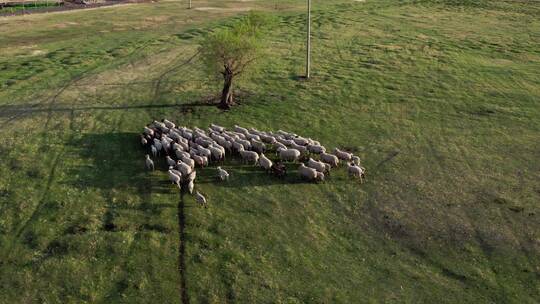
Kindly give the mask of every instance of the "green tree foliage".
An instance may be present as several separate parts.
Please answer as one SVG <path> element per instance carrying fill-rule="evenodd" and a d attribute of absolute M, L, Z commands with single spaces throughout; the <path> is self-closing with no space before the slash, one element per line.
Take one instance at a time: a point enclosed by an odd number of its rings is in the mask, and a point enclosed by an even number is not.
<path fill-rule="evenodd" d="M 202 57 L 209 74 L 223 79 L 223 89 L 221 95 L 220 108 L 229 109 L 234 103 L 234 96 L 233 83 L 237 76 L 244 73 L 260 56 L 260 52 L 263 46 L 263 36 L 265 31 L 271 27 L 273 21 L 271 17 L 264 14 L 251 12 L 249 15 L 243 17 L 229 27 L 217 30 L 205 37 L 204 41 L 201 43 L 200 50 Z"/>

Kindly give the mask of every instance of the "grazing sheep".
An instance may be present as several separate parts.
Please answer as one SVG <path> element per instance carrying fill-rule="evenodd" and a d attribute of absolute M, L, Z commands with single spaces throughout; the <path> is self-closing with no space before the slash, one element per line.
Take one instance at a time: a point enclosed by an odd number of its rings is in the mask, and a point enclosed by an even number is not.
<path fill-rule="evenodd" d="M 359 159 L 361 158 L 355 155 L 352 156 L 352 161 L 355 165 L 360 166 L 361 160 Z"/>
<path fill-rule="evenodd" d="M 255 140 L 260 141 L 261 139 L 258 135 L 249 133 L 245 134 L 247 140 Z"/>
<path fill-rule="evenodd" d="M 188 191 L 191 194 L 193 194 L 194 187 L 194 183 L 191 179 L 191 181 L 189 181 L 187 185 Z"/>
<path fill-rule="evenodd" d="M 147 154 L 146 153 L 145 159 L 145 163 L 148 170 L 152 170 L 153 171 L 155 169 L 154 162 L 151 160 L 149 155 Z"/>
<path fill-rule="evenodd" d="M 215 160 L 219 161 L 223 160 L 224 156 L 224 152 L 223 150 L 218 148 L 214 146 L 209 146 L 208 148 L 211 152 L 212 158 Z"/>
<path fill-rule="evenodd" d="M 315 154 L 319 154 L 327 152 L 325 147 L 320 145 L 311 144 L 307 147 L 309 151 L 310 152 Z"/>
<path fill-rule="evenodd" d="M 273 164 L 271 160 L 266 157 L 262 152 L 259 159 L 259 165 L 265 169 L 265 170 L 269 170 L 271 169 Z"/>
<path fill-rule="evenodd" d="M 176 164 L 176 163 L 170 156 L 166 156 L 166 159 L 168 166 L 175 166 Z"/>
<path fill-rule="evenodd" d="M 294 142 L 293 142 L 290 147 L 293 149 L 295 149 L 301 152 L 301 154 L 307 154 L 308 152 L 308 150 L 306 146 L 299 145 Z"/>
<path fill-rule="evenodd" d="M 318 172 L 317 170 L 317 175 L 316 179 L 322 181 L 326 180 L 325 179 L 325 174 L 322 172 Z"/>
<path fill-rule="evenodd" d="M 236 139 L 236 142 L 241 144 L 244 148 L 245 150 L 249 150 L 251 149 L 251 145 L 250 141 L 242 139 L 238 139 L 237 141 Z"/>
<path fill-rule="evenodd" d="M 181 188 L 180 182 L 181 180 L 180 176 L 176 175 L 172 170 L 168 170 L 168 172 L 169 178 L 172 183 L 177 185 L 180 190 Z"/>
<path fill-rule="evenodd" d="M 301 137 L 297 137 L 292 140 L 298 145 L 305 146 L 309 144 L 309 140 L 305 138 Z"/>
<path fill-rule="evenodd" d="M 329 172 L 330 168 L 330 165 L 319 161 L 316 161 L 311 158 L 310 157 L 306 166 L 314 169 L 320 172 Z"/>
<path fill-rule="evenodd" d="M 338 157 L 332 154 L 324 153 L 324 152 L 320 154 L 320 156 L 322 161 L 329 164 L 333 167 L 337 167 L 339 163 L 339 161 Z"/>
<path fill-rule="evenodd" d="M 196 177 L 196 171 L 194 170 L 189 174 L 187 175 L 186 180 L 187 183 L 191 182 L 195 182 L 194 181 Z"/>
<path fill-rule="evenodd" d="M 179 160 L 176 164 L 176 168 L 181 172 L 183 176 L 187 176 L 188 175 L 193 171 L 194 171 L 190 166 L 183 162 Z"/>
<path fill-rule="evenodd" d="M 145 126 L 144 129 L 144 133 L 147 135 L 154 136 L 154 130 Z"/>
<path fill-rule="evenodd" d="M 352 154 L 341 150 L 337 148 L 335 148 L 334 151 L 334 155 L 336 155 L 339 159 L 349 161 L 352 159 Z"/>
<path fill-rule="evenodd" d="M 210 123 L 210 128 L 215 131 L 220 132 L 220 133 L 225 131 L 225 128 L 218 125 L 216 125 L 212 123 L 211 125 Z"/>
<path fill-rule="evenodd" d="M 179 159 L 183 159 L 185 157 L 189 158 L 190 156 L 190 154 L 184 151 L 175 149 L 174 152 L 177 158 Z"/>
<path fill-rule="evenodd" d="M 261 134 L 260 137 L 262 142 L 269 144 L 273 144 L 277 141 L 275 137 L 268 135 Z"/>
<path fill-rule="evenodd" d="M 226 170 L 222 169 L 219 165 L 217 168 L 218 173 L 218 177 L 223 181 L 228 180 L 229 178 L 229 174 Z"/>
<path fill-rule="evenodd" d="M 283 149 L 287 149 L 287 145 L 286 147 L 285 145 L 281 143 L 276 141 L 276 142 L 273 143 L 273 145 L 276 150 L 281 148 Z"/>
<path fill-rule="evenodd" d="M 284 149 L 280 147 L 280 148 L 277 149 L 277 151 L 281 160 L 285 161 L 289 161 L 296 162 L 299 158 L 301 154 L 299 150 L 295 149 Z"/>
<path fill-rule="evenodd" d="M 180 182 L 182 179 L 182 173 L 179 171 L 174 169 L 174 166 L 169 166 L 169 170 L 173 172 L 175 174 L 180 177 Z"/>
<path fill-rule="evenodd" d="M 195 155 L 197 154 L 192 154 L 191 157 L 194 160 L 195 164 L 201 167 L 204 167 L 205 165 L 205 161 L 203 156 Z"/>
<path fill-rule="evenodd" d="M 361 167 L 356 165 L 353 163 L 347 163 L 348 168 L 347 169 L 349 176 L 359 178 L 361 183 L 363 183 L 364 182 L 365 174 L 364 175 L 365 171 L 364 168 Z"/>
<path fill-rule="evenodd" d="M 196 200 L 198 203 L 206 208 L 207 206 L 207 201 L 205 197 L 203 195 L 197 191 L 196 192 Z"/>
<path fill-rule="evenodd" d="M 240 150 L 239 152 L 244 162 L 249 163 L 253 163 L 251 164 L 256 165 L 259 159 L 259 155 L 255 152 L 254 151 L 250 151 Z"/>
<path fill-rule="evenodd" d="M 142 135 L 140 136 L 141 144 L 143 147 L 147 146 L 148 142 L 144 135 Z"/>
<path fill-rule="evenodd" d="M 156 148 L 158 153 L 162 150 L 163 146 L 162 147 L 161 141 L 155 138 L 154 139 L 154 145 Z"/>
<path fill-rule="evenodd" d="M 195 161 L 191 158 L 189 157 L 189 153 L 186 157 L 186 155 L 182 155 L 180 158 L 181 161 L 187 165 L 193 170 L 195 166 Z"/>
<path fill-rule="evenodd" d="M 153 156 L 153 157 L 157 157 L 158 153 L 158 151 L 155 145 L 151 145 L 151 152 Z"/>
<path fill-rule="evenodd" d="M 301 163 L 298 169 L 300 175 L 304 178 L 308 180 L 316 180 L 317 178 L 317 171 L 314 169 L 307 167 L 302 163 Z"/>
<path fill-rule="evenodd" d="M 245 134 L 249 133 L 247 129 L 236 125 L 234 127 L 234 131 L 240 133 Z"/>
<path fill-rule="evenodd" d="M 266 146 L 263 142 L 253 139 L 252 138 L 251 143 L 252 147 L 256 152 L 261 153 L 265 152 L 266 148 Z"/>

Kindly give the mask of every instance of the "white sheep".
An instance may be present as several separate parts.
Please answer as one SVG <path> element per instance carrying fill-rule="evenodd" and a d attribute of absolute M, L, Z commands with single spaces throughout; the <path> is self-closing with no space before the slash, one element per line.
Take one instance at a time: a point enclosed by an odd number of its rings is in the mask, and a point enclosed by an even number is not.
<path fill-rule="evenodd" d="M 168 170 L 168 172 L 169 178 L 172 183 L 177 185 L 180 190 L 181 188 L 180 182 L 181 180 L 180 176 L 176 175 L 172 170 Z"/>
<path fill-rule="evenodd" d="M 236 125 L 234 125 L 234 131 L 236 131 L 236 132 L 244 134 L 249 133 L 247 129 Z"/>
<path fill-rule="evenodd" d="M 298 169 L 300 175 L 305 178 L 309 180 L 316 180 L 317 178 L 317 171 L 314 169 L 307 167 L 302 163 L 301 163 Z"/>
<path fill-rule="evenodd" d="M 326 153 L 326 148 L 324 146 L 313 144 L 309 144 L 308 147 L 309 152 L 316 154 Z"/>
<path fill-rule="evenodd" d="M 155 138 L 153 139 L 154 143 L 153 145 L 156 147 L 158 153 L 162 150 L 162 146 L 161 141 Z"/>
<path fill-rule="evenodd" d="M 154 136 L 154 130 L 149 128 L 145 126 L 144 129 L 144 133 L 147 135 Z"/>
<path fill-rule="evenodd" d="M 349 161 L 352 159 L 352 154 L 341 150 L 337 148 L 335 148 L 334 151 L 334 153 L 339 159 Z"/>
<path fill-rule="evenodd" d="M 219 165 L 217 168 L 218 173 L 218 177 L 223 181 L 228 180 L 229 178 L 229 174 L 226 170 L 222 169 Z"/>
<path fill-rule="evenodd" d="M 192 154 L 191 157 L 194 160 L 195 164 L 201 167 L 204 167 L 205 165 L 205 161 L 203 156 L 195 155 L 197 154 Z"/>
<path fill-rule="evenodd" d="M 298 160 L 301 154 L 299 150 L 295 149 L 284 149 L 280 147 L 280 148 L 277 149 L 277 151 L 281 160 L 286 161 L 290 161 L 294 162 Z"/>
<path fill-rule="evenodd" d="M 254 151 L 250 151 L 240 150 L 239 152 L 244 162 L 249 163 L 253 163 L 251 164 L 256 165 L 259 159 L 259 155 L 255 152 Z"/>
<path fill-rule="evenodd" d="M 221 126 L 217 125 L 216 125 L 212 123 L 211 125 L 210 123 L 210 128 L 215 131 L 220 132 L 220 133 L 225 131 L 225 128 Z"/>
<path fill-rule="evenodd" d="M 189 165 L 179 160 L 178 160 L 176 164 L 176 168 L 181 172 L 183 176 L 187 176 L 188 175 L 193 171 L 194 171 Z"/>
<path fill-rule="evenodd" d="M 265 152 L 266 148 L 266 146 L 263 142 L 253 139 L 251 141 L 252 148 L 259 153 L 261 153 Z"/>
<path fill-rule="evenodd" d="M 206 208 L 207 206 L 207 201 L 205 197 L 203 195 L 197 191 L 196 192 L 196 200 L 198 203 Z"/>
<path fill-rule="evenodd" d="M 172 122 L 166 119 L 163 119 L 163 122 L 167 128 L 171 129 L 176 127 L 176 125 Z"/>
<path fill-rule="evenodd" d="M 329 172 L 330 168 L 330 165 L 323 162 L 313 160 L 312 158 L 309 158 L 307 165 L 307 166 L 316 170 L 320 172 Z"/>
<path fill-rule="evenodd" d="M 148 142 L 144 135 L 141 135 L 140 137 L 141 145 L 143 146 L 145 146 L 149 143 Z"/>
<path fill-rule="evenodd" d="M 361 183 L 365 182 L 364 181 L 365 173 L 365 169 L 352 163 L 347 163 L 348 168 L 347 169 L 349 176 L 359 178 Z"/>
<path fill-rule="evenodd" d="M 175 174 L 180 177 L 180 181 L 182 181 L 182 175 L 181 171 L 179 171 L 175 169 L 174 170 L 174 166 L 169 166 L 169 170 L 171 171 Z"/>
<path fill-rule="evenodd" d="M 196 171 L 194 170 L 189 174 L 187 175 L 186 180 L 187 183 L 191 182 L 195 182 L 194 181 L 196 177 Z"/>
<path fill-rule="evenodd" d="M 260 155 L 259 161 L 259 165 L 265 169 L 266 170 L 270 170 L 273 164 L 271 160 L 266 157 L 262 152 Z"/>
<path fill-rule="evenodd" d="M 339 161 L 338 157 L 332 154 L 324 153 L 324 152 L 320 154 L 320 157 L 322 161 L 329 164 L 334 167 L 337 167 L 339 163 Z"/>
<path fill-rule="evenodd" d="M 301 152 L 301 154 L 307 154 L 308 152 L 308 150 L 306 146 L 299 145 L 294 142 L 293 142 L 290 147 L 293 149 L 295 149 Z"/>
<path fill-rule="evenodd" d="M 361 162 L 361 160 L 359 156 L 353 155 L 352 157 L 352 161 L 355 165 L 360 166 Z"/>
<path fill-rule="evenodd" d="M 145 159 L 145 163 L 148 170 L 152 170 L 152 172 L 155 168 L 154 163 L 148 154 L 146 154 Z"/>
<path fill-rule="evenodd" d="M 190 167 L 193 170 L 195 167 L 195 162 L 191 157 L 190 159 L 189 153 L 186 157 L 186 155 L 181 155 L 180 160 Z"/>
<path fill-rule="evenodd" d="M 158 151 L 155 145 L 151 145 L 151 152 L 153 156 L 153 157 L 157 157 L 158 153 Z"/>
<path fill-rule="evenodd" d="M 166 161 L 169 167 L 170 166 L 175 166 L 176 164 L 176 163 L 171 157 L 167 155 L 166 157 Z"/>
<path fill-rule="evenodd" d="M 194 183 L 192 179 L 191 181 L 189 181 L 187 185 L 188 191 L 191 194 L 193 194 L 194 187 Z"/>
<path fill-rule="evenodd" d="M 301 137 L 297 137 L 292 140 L 298 145 L 304 146 L 308 144 L 309 144 L 309 140 L 305 138 Z"/>

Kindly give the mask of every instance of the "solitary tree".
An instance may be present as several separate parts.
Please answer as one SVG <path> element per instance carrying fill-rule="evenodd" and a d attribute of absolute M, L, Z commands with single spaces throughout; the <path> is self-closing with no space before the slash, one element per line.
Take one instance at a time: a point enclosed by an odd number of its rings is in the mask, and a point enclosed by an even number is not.
<path fill-rule="evenodd" d="M 207 36 L 202 43 L 200 47 L 200 51 L 206 67 L 212 76 L 218 76 L 223 79 L 223 87 L 219 107 L 223 109 L 229 109 L 234 103 L 234 95 L 233 84 L 234 80 L 248 68 L 259 56 L 262 45 L 262 34 L 264 29 L 268 28 L 270 21 L 268 16 L 257 13 L 251 13 L 244 17 L 230 27 L 217 30 Z"/>

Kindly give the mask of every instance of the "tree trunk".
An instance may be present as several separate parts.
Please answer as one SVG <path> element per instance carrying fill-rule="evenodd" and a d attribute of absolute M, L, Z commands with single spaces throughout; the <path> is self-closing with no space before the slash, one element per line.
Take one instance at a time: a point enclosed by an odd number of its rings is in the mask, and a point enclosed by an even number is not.
<path fill-rule="evenodd" d="M 233 78 L 233 74 L 227 71 L 224 75 L 224 86 L 222 92 L 221 100 L 220 103 L 219 108 L 224 109 L 230 109 L 231 105 L 233 105 L 234 101 L 232 85 Z"/>

